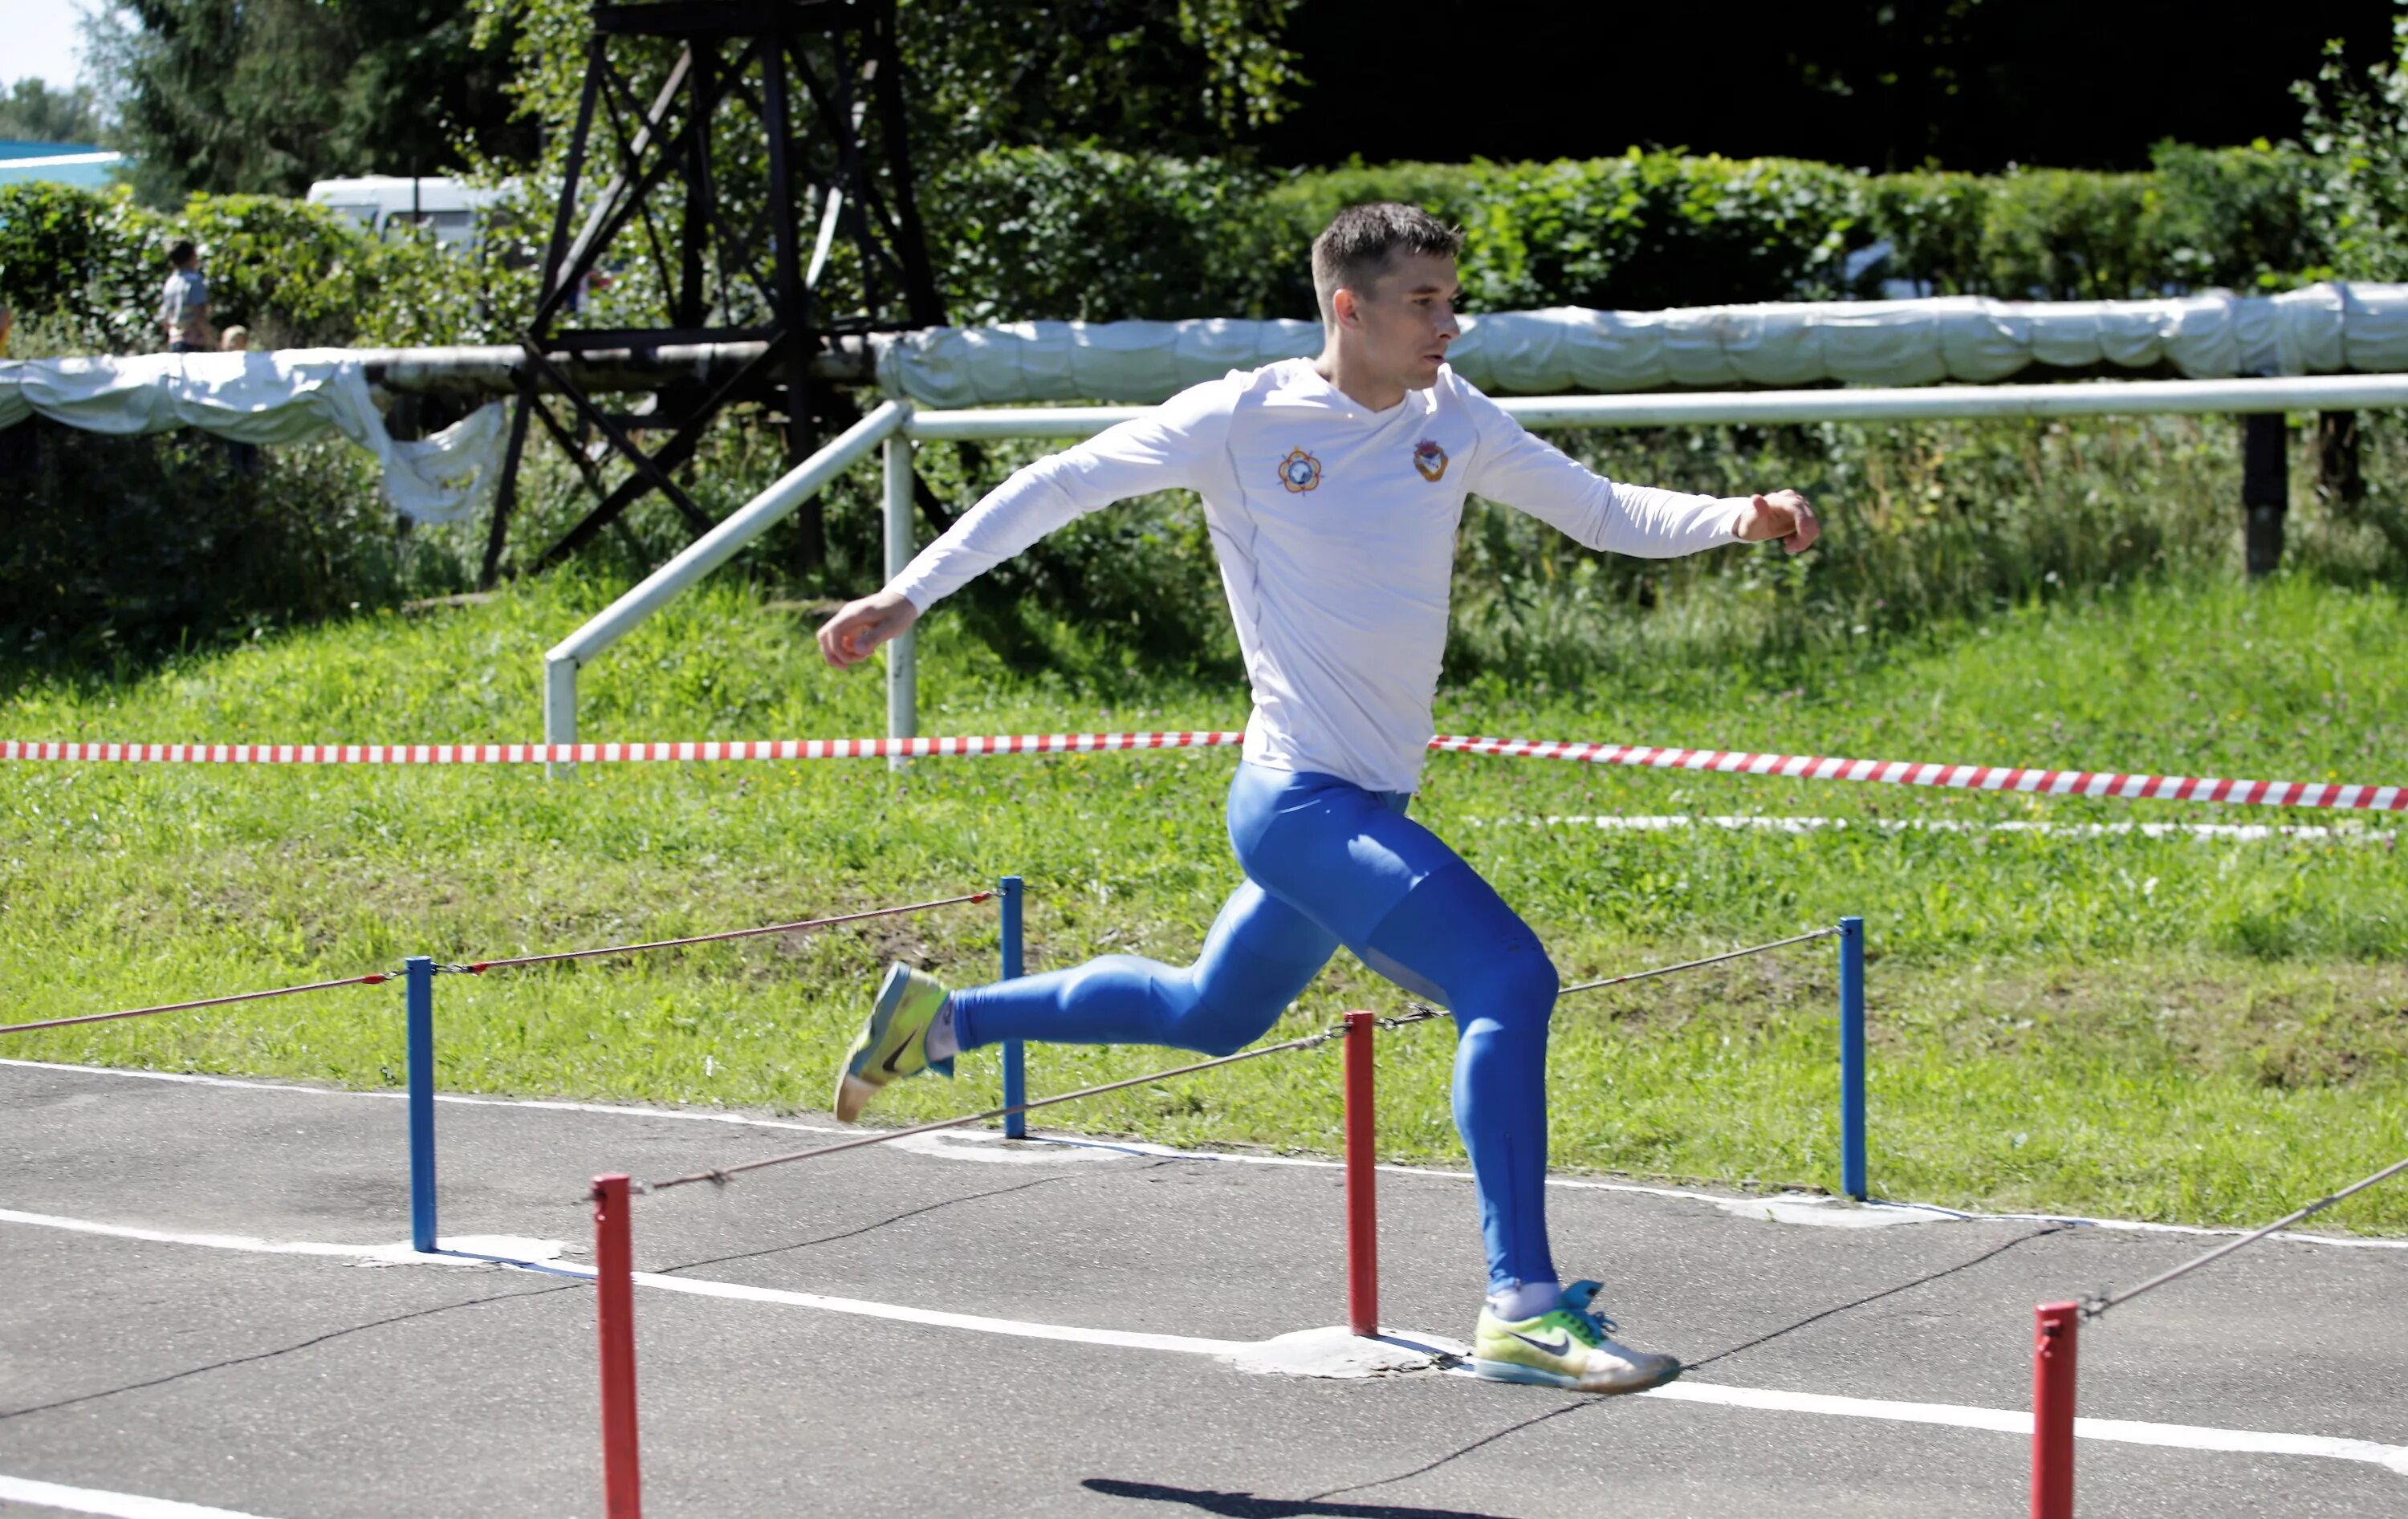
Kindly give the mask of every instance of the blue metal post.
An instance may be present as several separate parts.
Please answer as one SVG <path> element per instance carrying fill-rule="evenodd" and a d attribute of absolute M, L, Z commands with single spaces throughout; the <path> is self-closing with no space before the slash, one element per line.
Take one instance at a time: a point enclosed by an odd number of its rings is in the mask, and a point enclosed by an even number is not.
<path fill-rule="evenodd" d="M 999 879 L 1001 975 L 1007 981 L 1024 976 L 1023 878 L 1010 874 Z M 1026 1101 L 1024 1042 L 1014 1039 L 1003 1044 L 1003 1105 L 1013 1108 Z M 1005 1118 L 1005 1131 L 1008 1138 L 1025 1138 L 1026 1128 L 1025 1113 L 1012 1112 Z"/>
<path fill-rule="evenodd" d="M 1864 940 L 1862 918 L 1851 916 L 1840 921 L 1842 1163 L 1842 1192 L 1859 1202 L 1868 1197 L 1865 1068 Z"/>
<path fill-rule="evenodd" d="M 434 960 L 425 956 L 410 956 L 405 961 L 407 1019 L 406 1040 L 409 1146 L 409 1168 L 412 1245 L 417 1252 L 431 1253 L 437 1249 L 437 1215 L 436 1211 L 433 1012 Z"/>

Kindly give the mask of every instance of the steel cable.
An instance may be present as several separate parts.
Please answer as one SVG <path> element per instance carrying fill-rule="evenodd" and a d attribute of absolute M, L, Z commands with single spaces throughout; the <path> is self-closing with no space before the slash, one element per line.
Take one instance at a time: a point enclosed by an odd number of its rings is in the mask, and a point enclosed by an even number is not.
<path fill-rule="evenodd" d="M 382 972 L 312 983 L 193 1000 L 161 1006 L 37 1021 L 0 1026 L 0 1034 L 130 1018 L 254 1000 L 351 985 L 374 985 L 400 978 L 400 972 Z"/>
<path fill-rule="evenodd" d="M 1337 1025 L 1300 1038 L 1140 1076 L 1017 1104 L 894 1130 L 887 1130 L 829 1144 L 636 1185 L 644 1194 L 707 1181 L 724 1184 L 740 1173 L 887 1143 L 897 1139 L 974 1125 L 1063 1103 L 1247 1061 L 1280 1053 L 1313 1048 L 1346 1035 L 1346 1025 Z M 1688 962 L 1656 967 L 1564 988 L 1562 993 L 1587 991 L 1698 967 L 1838 934 L 1835 926 Z M 1377 1019 L 1378 1026 L 1391 1030 L 1445 1016 L 1444 1010 L 1415 1004 L 1412 1012 Z"/>
<path fill-rule="evenodd" d="M 2205 1254 L 2120 1292 L 2095 1296 L 2081 1303 L 2084 1319 L 2096 1320 L 2106 1311 L 2157 1287 L 2172 1282 L 2212 1262 L 2253 1243 L 2408 1168 L 2408 1157 L 2403 1157 L 2384 1169 Z"/>
<path fill-rule="evenodd" d="M 993 898 L 995 892 L 980 891 L 962 896 L 859 912 L 671 939 L 515 957 L 480 960 L 439 967 L 455 973 L 480 974 L 485 970 L 726 940 L 821 927 L 930 910 L 946 906 L 980 903 Z"/>

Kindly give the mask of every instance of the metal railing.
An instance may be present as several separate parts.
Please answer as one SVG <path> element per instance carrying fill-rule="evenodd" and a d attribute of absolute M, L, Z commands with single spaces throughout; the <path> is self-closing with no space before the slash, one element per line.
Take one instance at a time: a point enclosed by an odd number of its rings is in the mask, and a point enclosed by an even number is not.
<path fill-rule="evenodd" d="M 2185 414 L 2230 415 L 2408 408 L 2408 373 L 2201 380 L 2094 381 L 2006 386 L 1949 386 L 1498 398 L 1504 410 L 1533 430 L 1627 426 L 1793 424 L 1810 423 Z M 882 446 L 884 565 L 890 578 L 907 565 L 916 547 L 910 451 L 915 440 L 1082 439 L 1152 409 L 1144 407 L 1041 407 L 923 411 L 899 399 L 885 402 L 551 650 L 546 656 L 544 733 L 551 744 L 577 742 L 577 672 L 636 625 L 868 454 Z M 885 647 L 889 738 L 916 737 L 916 639 L 910 632 Z"/>

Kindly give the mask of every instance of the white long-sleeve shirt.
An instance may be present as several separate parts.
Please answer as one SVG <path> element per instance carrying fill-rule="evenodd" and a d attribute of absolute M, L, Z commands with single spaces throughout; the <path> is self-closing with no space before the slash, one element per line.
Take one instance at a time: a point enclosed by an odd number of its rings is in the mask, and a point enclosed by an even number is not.
<path fill-rule="evenodd" d="M 1200 494 L 1254 697 L 1244 756 L 1273 768 L 1327 773 L 1379 792 L 1415 790 L 1426 752 L 1446 634 L 1456 527 L 1469 492 L 1526 511 L 1592 549 L 1661 559 L 1733 542 L 1742 502 L 1612 483 L 1532 435 L 1482 393 L 1443 366 L 1434 385 L 1374 413 L 1297 358 L 1195 386 L 1148 413 L 1019 470 L 919 554 L 889 586 L 923 610 L 1050 531 L 1118 500 L 1180 487 Z"/>

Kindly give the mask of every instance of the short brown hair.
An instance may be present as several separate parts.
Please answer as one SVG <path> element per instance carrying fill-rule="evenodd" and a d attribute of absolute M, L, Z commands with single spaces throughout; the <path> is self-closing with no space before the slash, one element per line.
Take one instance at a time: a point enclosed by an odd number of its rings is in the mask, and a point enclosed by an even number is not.
<path fill-rule="evenodd" d="M 1431 255 L 1455 259 L 1461 251 L 1463 234 L 1417 208 L 1389 201 L 1352 205 L 1341 209 L 1313 242 L 1311 253 L 1316 299 L 1325 323 L 1334 320 L 1333 294 L 1340 287 L 1361 289 L 1378 277 L 1398 255 Z"/>

